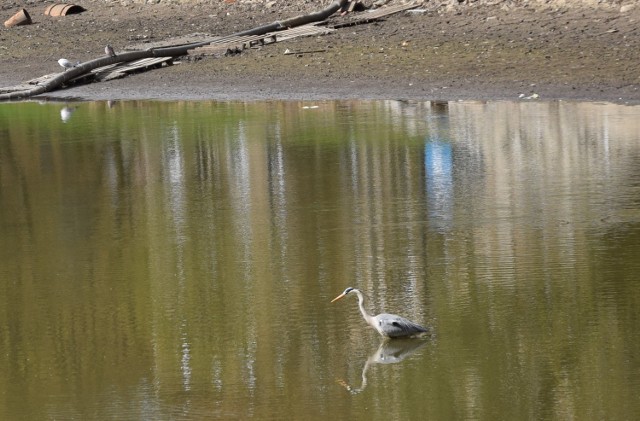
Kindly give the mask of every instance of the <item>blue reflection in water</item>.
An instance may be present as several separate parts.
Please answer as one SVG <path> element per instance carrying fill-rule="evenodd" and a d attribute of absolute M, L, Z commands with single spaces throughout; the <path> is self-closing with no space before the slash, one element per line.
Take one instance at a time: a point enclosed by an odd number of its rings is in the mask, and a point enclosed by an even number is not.
<path fill-rule="evenodd" d="M 427 142 L 425 146 L 425 169 L 429 222 L 438 230 L 447 230 L 451 229 L 452 217 L 453 195 L 453 183 L 452 170 L 453 164 L 451 144 L 440 140 Z"/>

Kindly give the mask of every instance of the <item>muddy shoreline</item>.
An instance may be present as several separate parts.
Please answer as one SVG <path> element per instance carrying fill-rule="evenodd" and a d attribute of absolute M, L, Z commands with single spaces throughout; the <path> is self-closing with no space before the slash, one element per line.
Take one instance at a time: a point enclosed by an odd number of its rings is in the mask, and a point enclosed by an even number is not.
<path fill-rule="evenodd" d="M 582 100 L 640 104 L 640 8 L 614 2 L 596 7 L 559 6 L 534 8 L 516 1 L 487 4 L 481 2 L 455 5 L 425 2 L 418 12 L 403 12 L 378 22 L 341 29 L 330 35 L 301 38 L 247 50 L 234 56 L 199 57 L 182 60 L 179 65 L 138 74 L 117 80 L 74 87 L 47 94 L 49 98 L 73 98 L 87 100 L 149 99 L 183 100 L 346 99 L 471 100 Z M 81 2 L 87 12 L 56 19 L 43 16 L 40 12 L 51 2 L 35 1 L 24 7 L 32 8 L 33 25 L 16 28 L 3 28 L 0 34 L 0 86 L 8 86 L 49 73 L 61 71 L 56 60 L 61 57 L 83 61 L 99 57 L 108 42 L 119 50 L 130 44 L 152 42 L 191 33 L 225 35 L 321 8 L 323 3 L 315 1 L 293 5 L 288 2 L 271 2 L 270 8 L 258 3 L 194 3 L 128 4 L 99 1 Z M 18 7 L 2 6 L 5 21 Z M 299 52 L 320 51 L 316 53 L 284 55 L 286 49 Z"/>

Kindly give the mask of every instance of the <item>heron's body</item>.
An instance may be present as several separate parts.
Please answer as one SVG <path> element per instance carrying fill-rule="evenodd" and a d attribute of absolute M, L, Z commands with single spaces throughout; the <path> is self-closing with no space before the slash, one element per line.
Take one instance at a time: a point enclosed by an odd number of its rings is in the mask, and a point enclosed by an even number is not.
<path fill-rule="evenodd" d="M 397 315 L 384 313 L 372 317 L 373 323 L 368 323 L 373 327 L 383 336 L 391 338 L 411 336 L 421 333 L 426 333 L 427 329 L 407 319 Z"/>
<path fill-rule="evenodd" d="M 383 313 L 376 316 L 369 315 L 364 306 L 365 297 L 360 290 L 354 288 L 348 287 L 342 294 L 335 298 L 332 302 L 336 301 L 353 292 L 357 295 L 358 299 L 359 308 L 366 322 L 371 326 L 381 335 L 385 337 L 392 338 L 407 337 L 420 335 L 428 332 L 428 330 L 422 326 L 398 315 Z"/>

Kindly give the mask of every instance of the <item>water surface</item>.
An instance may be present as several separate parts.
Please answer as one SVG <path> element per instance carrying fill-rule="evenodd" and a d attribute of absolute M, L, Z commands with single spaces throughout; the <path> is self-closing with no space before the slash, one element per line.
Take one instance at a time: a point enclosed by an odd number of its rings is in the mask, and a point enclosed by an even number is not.
<path fill-rule="evenodd" d="M 340 101 L 336 102 L 103 102 L 60 104 L 0 104 L 0 373 L 0 419 L 364 419 L 368 420 L 445 419 L 640 419 L 640 284 L 640 107 L 593 103 Z M 371 312 L 395 312 L 433 328 L 433 335 L 424 340 L 384 343 L 362 320 L 353 297 L 329 304 L 348 285 L 367 292 Z"/>

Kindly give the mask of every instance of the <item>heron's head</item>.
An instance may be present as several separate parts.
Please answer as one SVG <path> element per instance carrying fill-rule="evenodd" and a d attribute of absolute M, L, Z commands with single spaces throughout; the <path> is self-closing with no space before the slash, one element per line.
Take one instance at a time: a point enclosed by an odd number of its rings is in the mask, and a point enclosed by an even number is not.
<path fill-rule="evenodd" d="M 355 289 L 351 287 L 347 287 L 342 293 L 331 301 L 332 303 L 344 297 L 354 290 Z"/>

